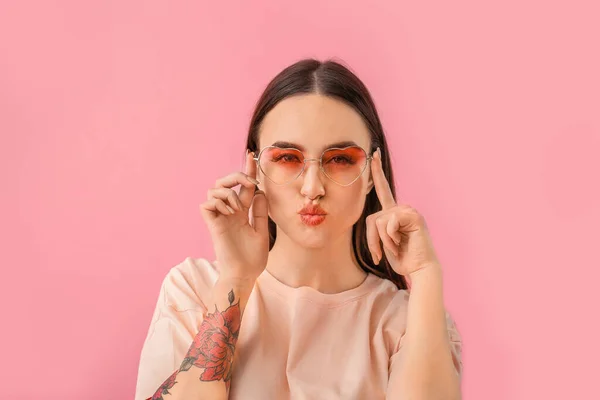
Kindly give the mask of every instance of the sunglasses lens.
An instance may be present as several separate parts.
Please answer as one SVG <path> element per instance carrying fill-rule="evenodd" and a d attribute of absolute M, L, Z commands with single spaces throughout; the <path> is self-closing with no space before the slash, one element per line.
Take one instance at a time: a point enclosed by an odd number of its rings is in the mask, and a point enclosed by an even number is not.
<path fill-rule="evenodd" d="M 350 147 L 342 149 L 332 149 L 328 150 L 323 154 L 322 161 L 323 168 L 328 177 L 335 182 L 341 185 L 348 185 L 357 179 L 365 169 L 367 161 L 367 156 L 364 150 L 359 147 Z"/>
<path fill-rule="evenodd" d="M 271 180 L 277 184 L 285 184 L 297 178 L 301 172 L 304 164 L 304 156 L 298 149 L 286 149 L 274 147 L 269 147 L 264 149 L 260 156 L 259 165 L 262 172 Z"/>

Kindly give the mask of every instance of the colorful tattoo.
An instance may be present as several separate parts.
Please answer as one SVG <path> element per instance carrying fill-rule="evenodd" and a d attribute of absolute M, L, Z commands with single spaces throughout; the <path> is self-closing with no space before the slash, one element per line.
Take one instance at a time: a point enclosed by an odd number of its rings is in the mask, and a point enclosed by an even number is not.
<path fill-rule="evenodd" d="M 176 383 L 175 379 L 179 371 L 175 371 L 159 388 L 155 394 L 150 398 L 146 399 L 149 400 L 164 400 L 162 395 L 171 394 L 168 389 L 172 388 L 175 384 Z"/>
<path fill-rule="evenodd" d="M 206 316 L 202 323 L 191 347 L 181 365 L 180 370 L 187 371 L 193 366 L 206 369 L 200 377 L 200 381 L 212 381 L 224 379 L 228 391 L 230 383 L 233 357 L 241 323 L 241 316 L 239 302 L 234 305 L 234 294 L 231 290 L 228 295 L 229 307 L 224 311 L 220 313 L 215 305 L 215 312 Z"/>
<path fill-rule="evenodd" d="M 194 340 L 179 369 L 172 374 L 160 387 L 154 395 L 146 400 L 164 400 L 163 395 L 171 394 L 168 389 L 172 388 L 176 383 L 175 378 L 180 371 L 187 371 L 193 366 L 205 369 L 200 377 L 200 381 L 214 381 L 223 379 L 226 385 L 226 389 L 229 393 L 233 357 L 241 323 L 241 316 L 239 302 L 234 305 L 234 294 L 232 289 L 228 294 L 229 307 L 224 312 L 219 312 L 215 304 L 215 312 L 205 317 Z"/>

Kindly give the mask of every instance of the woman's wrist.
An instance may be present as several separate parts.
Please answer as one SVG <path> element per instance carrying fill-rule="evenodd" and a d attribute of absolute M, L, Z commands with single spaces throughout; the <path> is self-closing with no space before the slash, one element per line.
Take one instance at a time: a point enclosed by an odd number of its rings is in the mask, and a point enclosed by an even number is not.
<path fill-rule="evenodd" d="M 409 278 L 411 282 L 411 286 L 414 286 L 418 281 L 434 279 L 442 279 L 442 269 L 440 264 L 436 262 L 433 262 L 427 265 L 414 272 L 409 275 Z"/>
<path fill-rule="evenodd" d="M 223 284 L 236 287 L 253 287 L 256 281 L 257 277 L 249 275 L 236 275 L 225 273 L 218 276 L 217 283 Z"/>

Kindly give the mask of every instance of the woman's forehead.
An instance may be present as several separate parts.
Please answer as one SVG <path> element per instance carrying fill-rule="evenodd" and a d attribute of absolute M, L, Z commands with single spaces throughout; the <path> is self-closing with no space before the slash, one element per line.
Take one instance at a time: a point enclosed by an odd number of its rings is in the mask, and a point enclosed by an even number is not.
<path fill-rule="evenodd" d="M 290 97 L 280 102 L 267 114 L 262 123 L 259 135 L 259 147 L 271 146 L 276 142 L 284 142 L 298 145 L 298 147 L 307 151 L 319 151 L 334 144 L 346 142 L 351 142 L 368 150 L 370 142 L 370 135 L 367 127 L 360 115 L 350 106 L 341 101 L 326 96 L 315 94 L 309 94 Z"/>

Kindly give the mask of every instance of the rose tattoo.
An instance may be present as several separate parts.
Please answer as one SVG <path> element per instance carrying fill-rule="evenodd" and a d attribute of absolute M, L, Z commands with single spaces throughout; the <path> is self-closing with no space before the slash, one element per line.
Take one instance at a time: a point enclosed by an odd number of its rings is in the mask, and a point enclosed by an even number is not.
<path fill-rule="evenodd" d="M 214 381 L 223 379 L 228 392 L 230 387 L 232 363 L 236 343 L 238 338 L 241 320 L 241 315 L 239 302 L 234 305 L 234 294 L 232 289 L 228 295 L 229 307 L 221 313 L 215 305 L 215 311 L 204 318 L 191 346 L 179 369 L 172 374 L 159 388 L 153 396 L 146 400 L 164 400 L 163 395 L 172 394 L 168 391 L 177 383 L 175 380 L 178 373 L 182 371 L 187 371 L 193 366 L 205 369 L 200 377 L 200 381 Z"/>
<path fill-rule="evenodd" d="M 206 368 L 199 379 L 203 381 L 210 381 L 223 379 L 228 385 L 231 378 L 231 371 L 234 352 L 239 333 L 241 317 L 239 303 L 233 305 L 234 297 L 233 291 L 230 290 L 228 299 L 231 305 L 224 311 L 220 313 L 215 305 L 215 312 L 207 315 L 203 321 L 191 347 L 183 361 L 180 370 L 185 371 L 189 370 L 192 365 L 201 368 Z"/>

